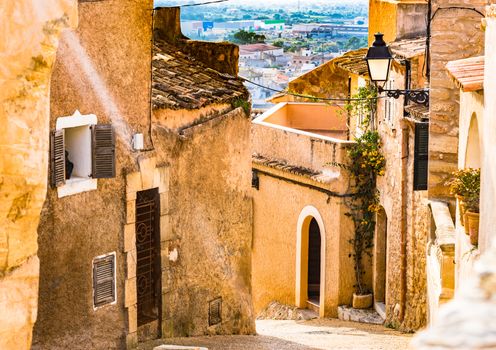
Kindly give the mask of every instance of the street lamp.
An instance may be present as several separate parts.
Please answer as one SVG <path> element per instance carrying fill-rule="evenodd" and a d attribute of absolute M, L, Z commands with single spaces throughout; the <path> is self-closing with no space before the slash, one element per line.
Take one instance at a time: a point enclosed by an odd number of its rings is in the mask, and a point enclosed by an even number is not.
<path fill-rule="evenodd" d="M 384 34 L 380 33 L 375 33 L 375 41 L 369 49 L 365 58 L 367 64 L 370 80 L 375 84 L 378 89 L 379 94 L 385 92 L 387 96 L 396 99 L 403 95 L 410 100 L 418 104 L 429 106 L 429 91 L 424 89 L 420 90 L 387 90 L 383 88 L 385 83 L 389 80 L 389 74 L 393 57 L 389 48 L 383 38 Z"/>
<path fill-rule="evenodd" d="M 368 68 L 370 78 L 375 84 L 382 83 L 381 87 L 388 81 L 390 68 L 393 58 L 389 48 L 383 39 L 384 34 L 380 33 L 375 33 L 375 41 L 369 49 L 365 58 Z"/>

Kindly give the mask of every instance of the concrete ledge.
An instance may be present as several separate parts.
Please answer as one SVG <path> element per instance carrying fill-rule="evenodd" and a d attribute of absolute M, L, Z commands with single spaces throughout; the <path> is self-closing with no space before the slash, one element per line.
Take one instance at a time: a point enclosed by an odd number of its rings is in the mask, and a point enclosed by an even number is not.
<path fill-rule="evenodd" d="M 454 247 L 456 239 L 456 233 L 455 226 L 450 213 L 449 208 L 447 203 L 439 201 L 432 200 L 429 204 L 435 224 L 436 229 L 435 233 L 436 237 L 436 242 L 440 247 L 443 251 L 450 250 L 454 251 Z"/>

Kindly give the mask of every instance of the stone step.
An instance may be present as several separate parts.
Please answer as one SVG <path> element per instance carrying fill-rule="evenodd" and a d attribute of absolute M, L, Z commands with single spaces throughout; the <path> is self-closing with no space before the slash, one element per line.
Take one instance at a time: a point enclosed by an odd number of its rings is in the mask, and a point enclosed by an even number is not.
<path fill-rule="evenodd" d="M 318 304 L 314 302 L 310 301 L 307 301 L 307 309 L 311 310 L 316 313 L 319 314 L 320 310 L 320 308 Z"/>
<path fill-rule="evenodd" d="M 375 302 L 374 304 L 374 308 L 376 312 L 380 315 L 383 320 L 387 319 L 386 318 L 386 308 L 384 303 L 382 302 Z"/>
<path fill-rule="evenodd" d="M 355 309 L 349 306 L 344 305 L 338 307 L 338 317 L 340 320 L 357 322 L 361 323 L 383 325 L 385 320 L 380 316 L 380 314 L 373 309 L 364 309 L 366 310 L 359 309 Z"/>

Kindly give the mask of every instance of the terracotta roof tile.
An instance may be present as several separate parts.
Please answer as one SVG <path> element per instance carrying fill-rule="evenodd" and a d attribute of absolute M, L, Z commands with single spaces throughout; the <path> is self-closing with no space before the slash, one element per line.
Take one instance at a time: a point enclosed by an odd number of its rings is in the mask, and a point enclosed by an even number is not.
<path fill-rule="evenodd" d="M 218 72 L 187 56 L 178 49 L 164 41 L 156 40 L 154 44 L 154 51 L 152 61 L 152 101 L 154 109 L 198 109 L 214 103 L 229 103 L 239 98 L 247 99 L 249 95 L 241 80 L 236 77 Z"/>
<path fill-rule="evenodd" d="M 393 54 L 400 57 L 405 59 L 409 59 L 417 56 L 425 54 L 426 46 L 426 37 L 417 37 L 419 38 L 408 39 L 404 39 L 393 42 L 390 44 L 390 48 Z"/>
<path fill-rule="evenodd" d="M 324 184 L 328 184 L 340 177 L 340 174 L 335 172 L 330 172 L 329 174 L 325 174 L 321 171 L 311 169 L 300 166 L 287 164 L 287 162 L 283 160 L 270 158 L 263 156 L 259 154 L 252 154 L 252 162 L 255 164 L 262 165 L 271 168 L 284 171 L 292 174 L 308 178 L 314 181 Z"/>
<path fill-rule="evenodd" d="M 335 58 L 330 61 L 342 69 L 355 74 L 362 75 L 368 75 L 368 71 L 367 64 L 364 58 L 367 54 L 368 48 L 361 48 L 361 49 L 350 51 L 346 53 L 341 56 Z"/>
<path fill-rule="evenodd" d="M 484 56 L 478 56 L 454 61 L 450 61 L 446 66 L 447 69 L 454 79 L 458 86 L 466 92 L 481 90 L 483 89 L 484 79 L 484 64 L 485 60 Z"/>

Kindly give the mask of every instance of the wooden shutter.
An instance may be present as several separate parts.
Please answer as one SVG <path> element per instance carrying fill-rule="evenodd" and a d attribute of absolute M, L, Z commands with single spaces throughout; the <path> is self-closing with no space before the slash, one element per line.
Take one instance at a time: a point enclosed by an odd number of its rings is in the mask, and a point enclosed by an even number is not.
<path fill-rule="evenodd" d="M 110 255 L 101 258 L 95 259 L 93 263 L 93 278 L 94 300 L 94 306 L 97 307 L 114 302 L 115 300 L 115 277 L 114 273 L 115 269 L 115 255 Z"/>
<path fill-rule="evenodd" d="M 429 123 L 415 123 L 415 140 L 414 163 L 414 190 L 428 190 L 428 162 L 429 152 L 428 154 L 429 146 Z"/>
<path fill-rule="evenodd" d="M 115 178 L 115 134 L 112 125 L 104 124 L 92 125 L 92 178 Z"/>
<path fill-rule="evenodd" d="M 51 131 L 50 140 L 50 181 L 52 187 L 57 187 L 61 186 L 65 184 L 65 146 L 64 129 L 60 130 Z"/>

